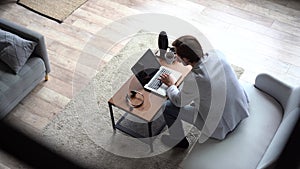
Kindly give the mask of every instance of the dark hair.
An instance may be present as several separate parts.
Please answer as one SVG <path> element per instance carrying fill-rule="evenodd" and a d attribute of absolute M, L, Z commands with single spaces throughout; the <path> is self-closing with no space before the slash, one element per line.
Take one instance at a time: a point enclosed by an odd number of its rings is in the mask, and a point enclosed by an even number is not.
<path fill-rule="evenodd" d="M 177 55 L 181 57 L 181 58 L 185 58 L 189 60 L 191 62 L 198 62 L 203 55 L 203 52 L 202 47 L 198 41 L 195 37 L 189 35 L 185 35 L 185 36 L 180 37 L 173 42 L 172 45 L 173 46 L 177 49 L 176 50 Z"/>

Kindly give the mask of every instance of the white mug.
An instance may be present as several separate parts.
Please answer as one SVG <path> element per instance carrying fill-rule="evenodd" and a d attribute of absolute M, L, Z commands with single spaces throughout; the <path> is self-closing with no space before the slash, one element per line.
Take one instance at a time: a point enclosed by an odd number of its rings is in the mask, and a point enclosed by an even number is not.
<path fill-rule="evenodd" d="M 165 57 L 167 64 L 172 64 L 175 60 L 175 54 L 173 52 L 169 51 L 165 54 Z"/>

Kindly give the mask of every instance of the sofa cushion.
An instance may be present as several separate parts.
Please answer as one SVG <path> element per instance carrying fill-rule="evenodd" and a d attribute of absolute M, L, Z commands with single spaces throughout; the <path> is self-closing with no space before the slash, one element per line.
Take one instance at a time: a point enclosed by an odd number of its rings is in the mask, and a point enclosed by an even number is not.
<path fill-rule="evenodd" d="M 1 60 L 5 63 L 12 69 L 15 74 L 17 74 L 26 62 L 28 58 L 29 58 L 34 50 L 37 43 L 35 42 L 24 39 L 16 35 L 6 31 L 2 30 L 0 30 L 0 60 Z"/>
<path fill-rule="evenodd" d="M 196 144 L 189 155 L 182 164 L 184 169 L 194 169 L 198 168 L 205 169 L 228 168 L 256 168 L 269 146 L 281 122 L 283 114 L 281 105 L 272 97 L 260 91 L 250 84 L 243 84 L 248 95 L 250 102 L 250 116 L 240 123 L 239 125 L 232 133 L 228 134 L 225 140 L 221 141 L 210 139 L 201 144 Z"/>
<path fill-rule="evenodd" d="M 0 119 L 4 117 L 7 113 L 13 109 L 16 104 L 17 104 L 44 78 L 45 74 L 45 65 L 43 61 L 40 57 L 30 57 L 23 67 L 17 75 L 10 73 L 7 72 L 8 69 L 10 69 L 7 65 L 1 62 L 0 63 Z"/>

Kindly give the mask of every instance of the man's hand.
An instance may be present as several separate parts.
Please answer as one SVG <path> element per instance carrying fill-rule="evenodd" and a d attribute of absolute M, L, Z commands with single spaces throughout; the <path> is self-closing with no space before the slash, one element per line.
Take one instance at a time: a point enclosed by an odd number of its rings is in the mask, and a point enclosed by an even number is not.
<path fill-rule="evenodd" d="M 161 79 L 162 83 L 166 84 L 168 87 L 172 85 L 175 85 L 175 79 L 173 75 L 170 75 L 165 73 L 161 75 L 159 79 L 160 81 Z"/>

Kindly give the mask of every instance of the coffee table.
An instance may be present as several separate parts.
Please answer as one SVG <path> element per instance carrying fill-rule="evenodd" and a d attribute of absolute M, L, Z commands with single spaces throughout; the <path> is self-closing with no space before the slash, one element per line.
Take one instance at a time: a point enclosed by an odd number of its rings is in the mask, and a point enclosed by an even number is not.
<path fill-rule="evenodd" d="M 133 74 L 118 90 L 109 100 L 108 103 L 112 124 L 113 131 L 114 130 L 118 129 L 136 138 L 144 138 L 148 137 L 150 138 L 154 135 L 159 134 L 163 128 L 163 127 L 155 133 L 152 133 L 152 121 L 159 111 L 164 103 L 166 101 L 167 97 L 160 96 L 144 89 L 137 79 Z M 125 127 L 121 125 L 121 121 L 125 118 L 128 113 L 146 122 L 148 126 L 148 136 L 143 136 L 135 131 L 129 128 Z M 181 77 L 176 84 L 177 86 L 181 84 L 186 75 L 190 72 L 191 68 L 190 66 L 183 66 L 183 64 L 176 61 L 172 64 L 168 64 L 165 60 L 157 57 L 158 61 L 163 65 L 170 68 L 178 71 L 182 73 Z M 139 108 L 134 108 L 128 104 L 126 97 L 130 92 L 132 90 L 136 90 L 142 93 L 144 97 L 144 102 Z M 116 124 L 115 121 L 113 107 L 123 110 L 125 113 L 118 121 Z"/>

